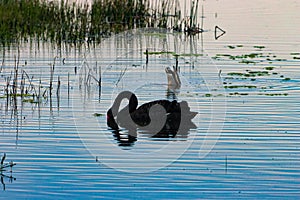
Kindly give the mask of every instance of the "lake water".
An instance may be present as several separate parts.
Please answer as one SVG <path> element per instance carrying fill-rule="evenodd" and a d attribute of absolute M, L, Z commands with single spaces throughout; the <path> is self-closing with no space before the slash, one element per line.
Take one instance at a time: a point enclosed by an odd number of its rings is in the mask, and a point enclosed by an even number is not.
<path fill-rule="evenodd" d="M 106 39 L 98 46 L 83 47 L 79 49 L 75 47 L 59 49 L 47 44 L 24 44 L 20 47 L 19 78 L 22 70 L 26 71 L 34 87 L 47 95 L 39 104 L 17 99 L 17 108 L 6 101 L 5 94 L 6 78 L 10 76 L 18 51 L 14 46 L 6 52 L 0 79 L 0 112 L 1 116 L 0 153 L 6 153 L 5 164 L 11 160 L 17 164 L 11 174 L 8 169 L 2 173 L 1 183 L 2 189 L 0 198 L 29 199 L 103 198 L 108 199 L 166 199 L 175 198 L 208 199 L 240 198 L 247 199 L 299 199 L 300 173 L 300 135 L 299 131 L 300 63 L 300 3 L 296 1 L 255 1 L 220 0 L 218 1 L 204 1 L 204 32 L 192 37 L 157 29 L 148 29 L 129 31 Z M 119 92 L 126 90 L 134 91 L 139 100 L 139 105 L 157 99 L 187 101 L 192 111 L 199 112 L 192 121 L 197 127 L 174 138 L 154 138 L 140 131 L 136 140 L 129 140 L 127 131 L 122 129 L 118 136 L 107 128 L 105 115 Z M 174 54 L 179 54 L 178 62 L 182 84 L 180 91 L 168 93 L 165 67 L 175 65 L 176 61 Z M 56 56 L 52 99 L 49 96 L 50 67 Z M 227 32 L 215 40 L 215 26 L 222 28 Z M 101 90 L 99 96 L 99 88 L 95 79 L 99 79 L 101 73 Z M 150 52 L 148 65 L 146 63 L 146 48 Z M 61 83 L 57 96 L 58 75 Z"/>

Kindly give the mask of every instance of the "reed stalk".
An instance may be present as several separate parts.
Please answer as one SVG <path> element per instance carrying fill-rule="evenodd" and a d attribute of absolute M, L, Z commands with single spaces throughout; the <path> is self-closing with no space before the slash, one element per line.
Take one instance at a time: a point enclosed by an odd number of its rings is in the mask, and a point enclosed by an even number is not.
<path fill-rule="evenodd" d="M 67 94 L 68 96 L 67 97 L 69 101 L 70 93 L 70 75 L 68 71 L 67 82 Z"/>
<path fill-rule="evenodd" d="M 49 95 L 51 99 L 52 96 L 53 82 L 53 77 L 54 79 L 53 75 L 54 77 L 55 64 L 57 56 L 56 56 L 53 61 L 53 63 L 54 64 L 50 65 L 50 75 L 49 90 Z"/>
<path fill-rule="evenodd" d="M 71 43 L 75 45 L 87 42 L 101 42 L 101 39 L 111 34 L 138 27 L 147 27 L 173 28 L 180 31 L 183 22 L 187 25 L 181 17 L 181 9 L 178 0 L 157 0 L 151 3 L 151 0 L 94 0 L 90 6 L 86 3 L 79 5 L 63 0 L 59 2 L 55 1 L 41 0 L 0 0 L 0 17 L 1 21 L 0 32 L 0 43 L 4 46 L 20 41 L 32 41 L 32 40 L 55 43 L 59 45 L 63 43 Z M 189 27 L 197 26 L 199 0 L 193 2 L 190 10 Z M 181 21 L 181 24 L 177 24 Z"/>

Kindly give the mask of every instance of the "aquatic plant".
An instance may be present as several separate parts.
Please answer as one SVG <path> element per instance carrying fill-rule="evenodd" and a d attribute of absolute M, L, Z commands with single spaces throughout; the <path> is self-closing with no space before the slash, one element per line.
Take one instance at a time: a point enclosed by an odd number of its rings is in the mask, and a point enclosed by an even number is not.
<path fill-rule="evenodd" d="M 272 83 L 275 80 L 279 81 L 286 82 L 291 80 L 291 78 L 286 77 L 278 72 L 275 71 L 276 68 L 273 66 L 267 66 L 259 70 L 246 69 L 245 71 L 241 72 L 228 72 L 226 77 L 224 77 L 224 79 L 223 86 L 228 92 L 229 90 L 229 96 L 237 96 L 250 95 L 249 93 L 245 93 L 245 91 L 247 91 L 251 92 L 251 95 L 255 95 L 276 96 L 286 96 L 289 94 L 287 93 L 273 93 L 273 88 L 277 86 L 270 85 L 266 86 L 261 86 L 262 81 L 263 82 L 267 83 L 269 78 L 272 79 Z M 247 81 L 246 84 L 241 84 L 240 80 Z M 257 85 L 256 80 L 260 80 Z M 278 78 L 274 79 L 274 77 L 275 76 Z"/>
<path fill-rule="evenodd" d="M 0 173 L 2 176 L 2 171 L 4 171 L 4 169 L 10 167 L 11 169 L 12 172 L 12 167 L 16 165 L 16 163 L 15 163 L 12 161 L 11 161 L 8 163 L 4 163 L 4 162 L 6 158 L 6 154 L 5 152 L 2 158 L 1 157 L 0 166 Z"/>
<path fill-rule="evenodd" d="M 265 48 L 265 46 L 261 46 L 255 45 L 257 46 L 253 46 L 254 48 L 261 49 Z"/>
<path fill-rule="evenodd" d="M 85 3 L 80 5 L 75 4 L 71 4 L 67 1 L 63 0 L 59 2 L 55 1 L 39 0 L 2 0 L 0 3 L 0 17 L 1 21 L 0 28 L 0 41 L 3 46 L 22 40 L 27 41 L 35 40 L 40 41 L 47 41 L 54 42 L 58 44 L 67 43 L 79 44 L 85 42 L 100 42 L 102 38 L 107 36 L 112 33 L 116 33 L 136 27 L 159 27 L 163 28 L 172 27 L 180 29 L 184 20 L 181 17 L 180 6 L 178 0 L 170 0 L 156 1 L 154 5 L 150 5 L 150 0 L 94 0 L 91 5 Z M 198 7 L 198 0 L 197 3 L 192 5 L 191 11 L 190 22 L 189 26 L 195 26 L 197 17 Z"/>
<path fill-rule="evenodd" d="M 275 68 L 271 66 L 269 66 L 264 68 L 267 70 L 273 70 Z"/>

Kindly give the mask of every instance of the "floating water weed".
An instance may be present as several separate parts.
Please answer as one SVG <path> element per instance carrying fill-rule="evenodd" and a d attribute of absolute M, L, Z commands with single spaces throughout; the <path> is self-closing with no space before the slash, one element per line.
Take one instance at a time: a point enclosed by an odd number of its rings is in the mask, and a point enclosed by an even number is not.
<path fill-rule="evenodd" d="M 246 88 L 250 89 L 253 88 L 258 88 L 256 86 L 252 85 L 232 85 L 228 86 L 224 86 L 225 89 L 231 89 Z"/>
<path fill-rule="evenodd" d="M 254 48 L 261 49 L 265 48 L 265 46 L 253 46 Z"/>
<path fill-rule="evenodd" d="M 283 81 L 288 81 L 292 79 L 289 78 L 284 78 Z"/>
<path fill-rule="evenodd" d="M 265 67 L 266 70 L 273 70 L 275 68 L 273 67 Z"/>
<path fill-rule="evenodd" d="M 230 45 L 226 46 L 230 49 L 235 49 L 237 47 Z"/>
<path fill-rule="evenodd" d="M 98 113 L 94 113 L 93 116 L 95 117 L 106 116 L 104 114 Z"/>

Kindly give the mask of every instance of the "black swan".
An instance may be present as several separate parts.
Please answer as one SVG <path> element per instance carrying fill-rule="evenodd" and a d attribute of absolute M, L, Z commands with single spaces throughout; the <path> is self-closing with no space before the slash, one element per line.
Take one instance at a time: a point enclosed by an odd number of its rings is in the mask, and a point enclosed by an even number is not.
<path fill-rule="evenodd" d="M 178 102 L 176 100 L 172 101 L 166 100 L 158 100 L 146 103 L 137 108 L 138 104 L 137 98 L 135 94 L 129 91 L 124 91 L 119 93 L 112 106 L 107 112 L 107 124 L 112 130 L 118 131 L 120 126 L 128 130 L 130 135 L 136 137 L 136 130 L 139 129 L 143 132 L 150 133 L 152 137 L 175 137 L 178 133 L 182 134 L 186 134 L 192 128 L 196 128 L 195 124 L 191 120 L 196 116 L 197 112 L 191 112 L 187 102 L 186 101 Z M 129 99 L 129 104 L 119 111 L 120 105 L 123 99 Z"/>

